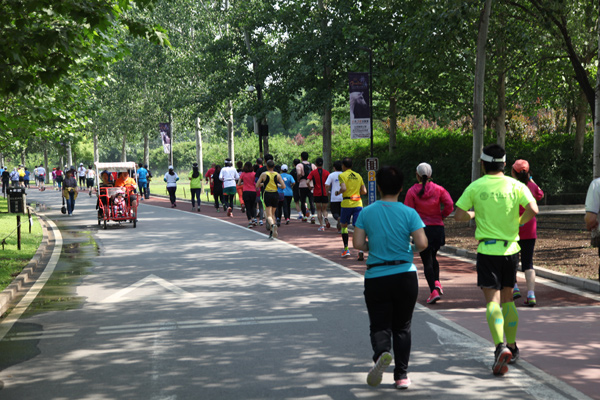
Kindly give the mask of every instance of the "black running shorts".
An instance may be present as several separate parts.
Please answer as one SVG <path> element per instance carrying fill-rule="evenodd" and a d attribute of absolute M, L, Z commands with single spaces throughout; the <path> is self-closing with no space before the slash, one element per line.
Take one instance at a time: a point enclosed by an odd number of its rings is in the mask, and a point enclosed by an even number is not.
<path fill-rule="evenodd" d="M 477 253 L 476 270 L 477 268 L 477 285 L 482 288 L 496 289 L 500 290 L 507 287 L 514 287 L 516 276 L 517 268 L 519 264 L 519 254 L 517 253 L 512 255 L 504 256 L 488 255 Z"/>
<path fill-rule="evenodd" d="M 279 202 L 279 196 L 278 192 L 269 192 L 265 191 L 263 197 L 263 199 L 265 207 L 277 207 Z"/>

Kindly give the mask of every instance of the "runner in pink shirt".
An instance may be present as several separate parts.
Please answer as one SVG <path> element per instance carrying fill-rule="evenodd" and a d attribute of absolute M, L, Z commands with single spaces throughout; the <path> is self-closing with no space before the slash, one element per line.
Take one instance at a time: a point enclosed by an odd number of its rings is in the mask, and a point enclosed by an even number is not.
<path fill-rule="evenodd" d="M 535 272 L 533 264 L 533 256 L 536 238 L 537 238 L 537 222 L 535 217 L 519 228 L 519 245 L 521 248 L 520 254 L 522 271 L 524 272 L 526 278 L 527 292 L 527 298 L 523 304 L 532 307 L 536 305 L 535 288 Z M 529 164 L 526 160 L 520 159 L 513 164 L 511 173 L 512 177 L 522 182 L 528 187 L 536 201 L 540 201 L 544 197 L 544 193 L 533 180 L 530 174 Z M 522 297 L 515 279 L 515 284 L 512 298 L 516 299 Z M 521 216 L 524 212 L 524 208 L 520 207 L 519 212 Z"/>
<path fill-rule="evenodd" d="M 242 198 L 246 206 L 245 210 L 248 221 L 248 228 L 251 228 L 257 225 L 256 214 L 256 209 L 257 193 L 255 185 L 255 173 L 251 162 L 246 162 L 243 167 L 237 184 L 242 186 Z"/>
<path fill-rule="evenodd" d="M 437 259 L 437 253 L 441 247 L 445 244 L 445 232 L 443 220 L 453 211 L 454 204 L 448 192 L 441 186 L 431 182 L 432 169 L 430 165 L 426 163 L 422 163 L 417 166 L 416 175 L 419 183 L 415 184 L 408 190 L 404 204 L 416 210 L 425 225 L 425 231 L 428 241 L 428 248 L 419 253 L 424 267 L 424 273 L 430 289 L 430 295 L 426 302 L 429 304 L 435 304 L 443 294 L 443 290 L 439 276 L 439 263 Z"/>

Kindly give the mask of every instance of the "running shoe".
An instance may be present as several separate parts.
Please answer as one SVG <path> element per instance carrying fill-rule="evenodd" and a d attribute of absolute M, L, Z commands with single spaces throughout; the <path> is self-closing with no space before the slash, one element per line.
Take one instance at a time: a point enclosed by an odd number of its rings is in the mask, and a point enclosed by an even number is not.
<path fill-rule="evenodd" d="M 524 305 L 531 307 L 534 307 L 536 304 L 536 300 L 535 296 L 528 295 L 526 300 L 524 301 Z"/>
<path fill-rule="evenodd" d="M 201 211 L 200 207 L 197 207 L 197 212 L 200 213 Z"/>
<path fill-rule="evenodd" d="M 232 217 L 233 217 L 232 209 L 230 206 L 227 210 L 227 216 Z"/>
<path fill-rule="evenodd" d="M 311 216 L 311 224 L 315 224 L 316 222 L 314 215 L 312 218 Z"/>
<path fill-rule="evenodd" d="M 513 290 L 513 299 L 517 299 L 521 297 L 520 289 L 515 285 L 514 289 Z"/>
<path fill-rule="evenodd" d="M 330 227 L 331 226 L 329 221 L 328 218 L 326 218 L 324 219 L 325 223 L 325 226 L 328 230 Z"/>
<path fill-rule="evenodd" d="M 504 375 L 508 372 L 508 368 L 507 364 L 511 361 L 512 357 L 512 353 L 509 348 L 504 345 L 504 343 L 500 343 L 496 348 L 495 353 L 495 360 L 492 369 L 494 375 Z"/>
<path fill-rule="evenodd" d="M 357 261 L 364 261 L 364 253 L 361 251 L 359 251 L 357 259 Z"/>
<path fill-rule="evenodd" d="M 325 227 L 324 226 L 320 226 L 318 229 L 319 232 L 321 232 L 325 231 Z"/>
<path fill-rule="evenodd" d="M 349 250 L 344 250 L 341 255 L 342 258 L 346 258 L 351 256 L 351 254 Z"/>
<path fill-rule="evenodd" d="M 273 238 L 277 238 L 278 236 L 278 227 L 277 225 L 273 225 L 272 228 L 272 236 Z"/>
<path fill-rule="evenodd" d="M 302 212 L 301 214 L 300 212 L 297 218 L 297 220 L 302 220 L 303 218 Z"/>
<path fill-rule="evenodd" d="M 442 286 L 440 282 L 439 281 L 435 281 L 434 285 L 436 290 L 438 291 L 439 295 L 443 295 L 444 294 Z"/>
<path fill-rule="evenodd" d="M 384 352 L 378 359 L 373 368 L 369 372 L 367 376 L 367 384 L 374 387 L 379 385 L 382 380 L 383 374 L 385 370 L 391 363 L 392 359 L 392 355 L 388 352 Z"/>
<path fill-rule="evenodd" d="M 268 239 L 273 239 L 273 231 L 271 231 L 270 230 Z"/>
<path fill-rule="evenodd" d="M 241 207 L 241 212 L 244 213 L 245 211 L 245 204 L 242 204 Z"/>
<path fill-rule="evenodd" d="M 307 222 L 308 220 L 308 218 L 307 217 L 303 217 L 302 220 L 302 222 Z"/>
<path fill-rule="evenodd" d="M 512 357 L 510 361 L 509 360 L 509 364 L 514 364 L 520 357 L 520 352 L 515 342 L 515 348 L 513 349 L 507 346 L 510 351 L 511 351 L 512 355 Z"/>
<path fill-rule="evenodd" d="M 255 225 L 251 222 L 249 222 L 247 227 L 250 228 L 251 228 Z"/>
<path fill-rule="evenodd" d="M 431 293 L 426 302 L 428 303 L 426 304 L 435 304 L 441 298 L 437 289 L 434 289 Z"/>
<path fill-rule="evenodd" d="M 395 381 L 394 385 L 396 389 L 406 389 L 410 386 L 412 382 L 411 381 L 408 377 L 403 379 L 397 380 Z"/>
<path fill-rule="evenodd" d="M 263 220 L 259 220 L 259 225 L 262 226 L 263 226 Z"/>
<path fill-rule="evenodd" d="M 290 222 L 290 219 L 288 218 L 286 218 L 285 223 L 287 226 Z"/>

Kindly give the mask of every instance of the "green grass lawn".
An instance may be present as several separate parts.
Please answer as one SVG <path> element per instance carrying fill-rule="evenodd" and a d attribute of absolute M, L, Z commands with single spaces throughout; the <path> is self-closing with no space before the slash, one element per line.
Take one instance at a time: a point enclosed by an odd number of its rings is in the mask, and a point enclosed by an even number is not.
<path fill-rule="evenodd" d="M 10 284 L 13 280 L 29 262 L 36 252 L 42 240 L 43 235 L 42 228 L 35 215 L 32 216 L 33 222 L 31 235 L 29 232 L 29 224 L 27 215 L 21 214 L 21 250 L 17 250 L 16 214 L 8 214 L 7 201 L 4 197 L 0 197 L 0 240 L 4 239 L 8 234 L 12 233 L 6 240 L 3 251 L 0 245 L 0 291 Z"/>

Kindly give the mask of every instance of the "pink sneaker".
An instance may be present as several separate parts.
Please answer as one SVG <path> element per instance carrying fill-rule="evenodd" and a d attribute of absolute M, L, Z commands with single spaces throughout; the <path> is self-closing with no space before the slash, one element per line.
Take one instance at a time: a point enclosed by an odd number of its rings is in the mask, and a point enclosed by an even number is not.
<path fill-rule="evenodd" d="M 428 303 L 426 304 L 435 304 L 439 299 L 440 301 L 440 297 L 438 292 L 437 289 L 434 289 L 431 293 L 429 297 L 426 302 Z"/>
<path fill-rule="evenodd" d="M 395 381 L 394 385 L 396 389 L 406 389 L 410 386 L 412 382 L 411 381 L 408 377 L 403 379 L 397 380 Z"/>
<path fill-rule="evenodd" d="M 434 285 L 436 290 L 438 291 L 439 295 L 443 295 L 444 294 L 442 286 L 440 282 L 439 281 L 435 281 Z"/>

